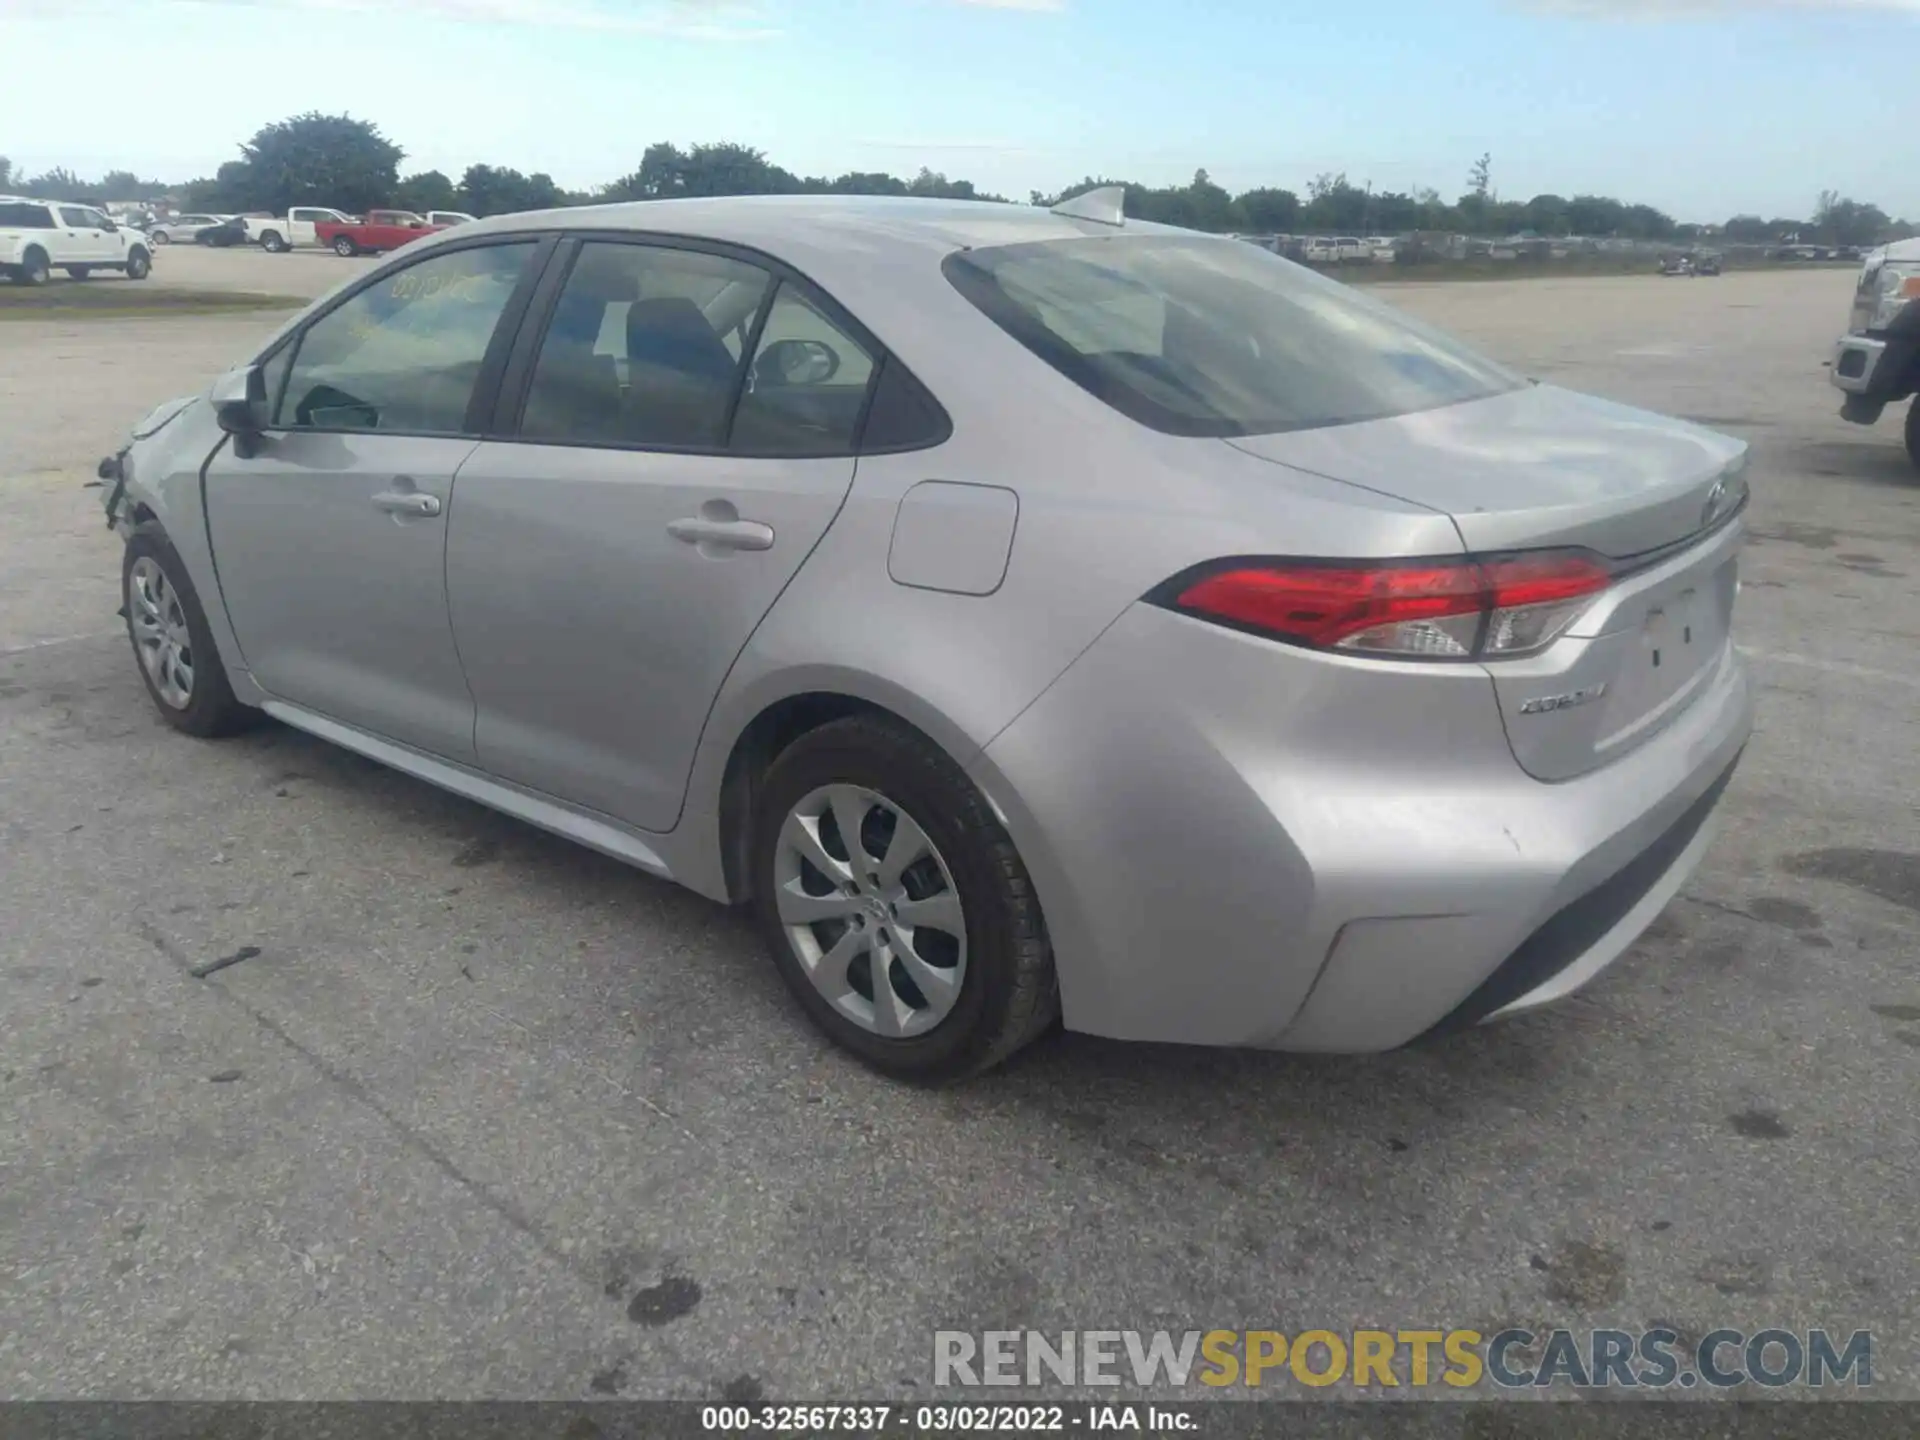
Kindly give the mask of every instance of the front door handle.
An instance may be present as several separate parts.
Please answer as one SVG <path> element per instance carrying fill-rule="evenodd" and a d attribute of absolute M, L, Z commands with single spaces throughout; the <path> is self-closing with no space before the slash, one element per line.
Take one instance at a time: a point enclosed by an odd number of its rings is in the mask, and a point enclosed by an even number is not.
<path fill-rule="evenodd" d="M 371 499 L 378 508 L 395 514 L 428 517 L 440 515 L 443 503 L 436 496 L 415 491 L 387 491 L 376 494 Z"/>
<path fill-rule="evenodd" d="M 775 532 L 770 526 L 750 520 L 692 517 L 675 520 L 667 525 L 668 533 L 679 540 L 705 548 L 757 551 L 770 549 L 775 539 Z"/>

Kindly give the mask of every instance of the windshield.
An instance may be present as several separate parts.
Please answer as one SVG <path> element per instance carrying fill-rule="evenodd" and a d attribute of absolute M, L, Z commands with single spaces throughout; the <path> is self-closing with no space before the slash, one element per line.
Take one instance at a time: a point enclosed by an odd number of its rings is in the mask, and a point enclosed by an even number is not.
<path fill-rule="evenodd" d="M 1095 396 L 1142 424 L 1177 435 L 1229 437 L 1330 426 L 1395 416 L 1486 397 L 1520 387 L 1522 379 L 1399 312 L 1252 246 L 1198 237 L 1121 235 L 959 251 L 943 263 L 949 282 L 1015 339 Z"/>

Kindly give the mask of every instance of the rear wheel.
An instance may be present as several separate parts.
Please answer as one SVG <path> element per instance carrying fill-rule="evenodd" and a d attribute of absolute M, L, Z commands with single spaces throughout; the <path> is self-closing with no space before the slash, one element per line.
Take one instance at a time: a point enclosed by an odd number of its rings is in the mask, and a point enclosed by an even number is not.
<path fill-rule="evenodd" d="M 332 247 L 339 256 L 346 257 L 352 257 L 358 253 L 358 246 L 352 238 L 344 234 L 335 239 Z"/>
<path fill-rule="evenodd" d="M 171 243 L 170 236 L 168 232 L 164 230 L 157 230 L 150 233 L 150 239 L 157 245 L 166 245 Z"/>
<path fill-rule="evenodd" d="M 204 738 L 234 733 L 259 719 L 259 712 L 236 700 L 215 646 L 206 617 L 184 565 L 162 528 L 151 520 L 134 529 L 123 556 L 123 600 L 129 636 L 149 696 L 163 719 L 181 732 Z"/>
<path fill-rule="evenodd" d="M 32 286 L 45 285 L 51 277 L 51 268 L 46 251 L 34 246 L 27 251 L 13 273 L 16 283 Z"/>
<path fill-rule="evenodd" d="M 1916 467 L 1920 467 L 1920 395 L 1916 395 L 1909 407 L 1904 428 L 1905 434 L 1905 442 L 1910 458 Z"/>
<path fill-rule="evenodd" d="M 1030 879 L 1011 840 L 964 772 L 925 738 L 890 718 L 859 716 L 831 723 L 803 736 L 776 759 L 761 788 L 754 827 L 752 878 L 755 908 L 782 977 L 807 1013 L 831 1038 L 874 1068 L 900 1078 L 933 1083 L 962 1078 L 1003 1061 L 1042 1032 L 1058 1014 L 1058 991 L 1044 925 Z"/>
<path fill-rule="evenodd" d="M 143 248 L 136 247 L 128 253 L 124 271 L 128 278 L 134 280 L 144 280 L 151 272 L 151 259 L 149 253 Z"/>
<path fill-rule="evenodd" d="M 269 230 L 262 235 L 260 241 L 263 248 L 271 253 L 284 253 L 290 248 L 285 238 L 277 231 Z"/>

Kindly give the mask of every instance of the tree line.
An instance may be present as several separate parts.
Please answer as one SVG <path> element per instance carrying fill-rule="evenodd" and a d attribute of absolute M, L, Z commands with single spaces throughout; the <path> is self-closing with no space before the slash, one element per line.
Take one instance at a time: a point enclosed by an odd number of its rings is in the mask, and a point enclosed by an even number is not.
<path fill-rule="evenodd" d="M 567 190 L 546 174 L 483 164 L 470 165 L 457 181 L 436 169 L 402 174 L 405 152 L 369 121 L 311 113 L 264 126 L 212 175 L 174 186 L 116 170 L 90 183 L 61 168 L 28 179 L 0 155 L 0 189 L 51 198 L 146 199 L 168 194 L 193 211 L 283 213 L 294 204 L 328 205 L 355 212 L 381 207 L 464 211 L 479 216 L 572 205 L 691 196 L 842 193 L 1010 201 L 923 167 L 911 180 L 883 172 L 850 172 L 834 177 L 796 175 L 751 146 L 729 142 L 650 145 L 632 172 L 594 190 Z M 1483 154 L 1470 168 L 1463 191 L 1450 203 L 1435 188 L 1381 192 L 1342 173 L 1321 173 L 1299 192 L 1267 186 L 1232 195 L 1200 169 L 1186 185 L 1155 187 L 1092 175 L 1056 193 L 1029 192 L 1028 203 L 1045 207 L 1102 185 L 1124 184 L 1129 216 L 1218 233 L 1396 235 L 1422 231 L 1479 236 L 1618 237 L 1653 241 L 1717 236 L 1731 242 L 1866 245 L 1917 232 L 1920 226 L 1893 219 L 1878 207 L 1825 190 L 1810 218 L 1737 215 L 1718 225 L 1683 223 L 1655 207 L 1602 196 L 1541 194 L 1524 201 L 1502 198 L 1494 186 L 1491 154 Z"/>

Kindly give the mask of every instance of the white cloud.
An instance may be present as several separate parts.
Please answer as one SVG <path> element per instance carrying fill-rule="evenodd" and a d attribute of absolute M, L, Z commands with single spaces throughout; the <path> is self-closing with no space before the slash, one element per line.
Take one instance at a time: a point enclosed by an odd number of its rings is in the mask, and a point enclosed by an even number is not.
<path fill-rule="evenodd" d="M 1920 15 L 1920 0 L 1516 0 L 1522 8 L 1543 13 L 1602 19 L 1655 19 L 1712 16 L 1769 11 L 1838 12 L 1876 11 Z"/>

